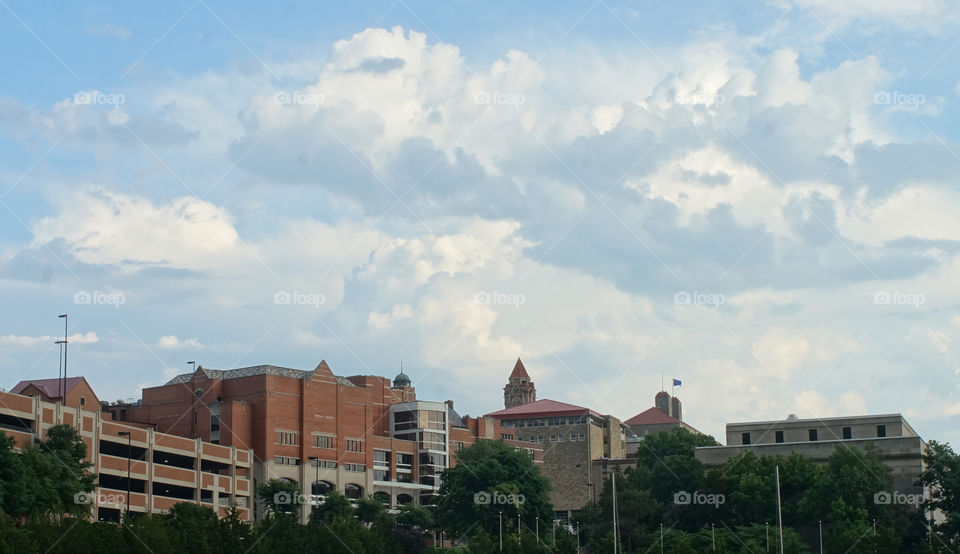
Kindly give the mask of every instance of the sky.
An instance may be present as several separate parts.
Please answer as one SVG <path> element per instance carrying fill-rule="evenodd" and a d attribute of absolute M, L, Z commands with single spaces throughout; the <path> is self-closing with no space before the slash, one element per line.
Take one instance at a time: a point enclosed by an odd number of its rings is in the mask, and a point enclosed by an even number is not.
<path fill-rule="evenodd" d="M 577 404 L 626 419 L 650 407 L 662 380 L 680 379 L 685 422 L 722 439 L 726 422 L 901 412 L 924 438 L 960 443 L 960 247 L 960 44 L 960 8 L 945 1 L 589 2 L 276 2 L 59 3 L 0 0 L 0 386 L 56 376 L 64 313 L 69 313 L 69 375 L 84 375 L 102 400 L 128 399 L 189 369 L 188 360 L 216 370 L 266 364 L 309 370 L 325 359 L 336 374 L 394 376 L 402 363 L 422 399 L 455 401 L 460 414 L 480 415 L 502 408 L 502 388 L 517 357 L 522 357 L 541 397 Z"/>

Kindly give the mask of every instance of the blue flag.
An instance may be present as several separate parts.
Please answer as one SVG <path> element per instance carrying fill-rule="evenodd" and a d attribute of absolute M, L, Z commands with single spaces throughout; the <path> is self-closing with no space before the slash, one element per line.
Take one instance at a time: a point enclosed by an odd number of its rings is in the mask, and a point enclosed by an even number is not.
<path fill-rule="evenodd" d="M 673 378 L 673 386 L 681 386 L 681 380 Z"/>

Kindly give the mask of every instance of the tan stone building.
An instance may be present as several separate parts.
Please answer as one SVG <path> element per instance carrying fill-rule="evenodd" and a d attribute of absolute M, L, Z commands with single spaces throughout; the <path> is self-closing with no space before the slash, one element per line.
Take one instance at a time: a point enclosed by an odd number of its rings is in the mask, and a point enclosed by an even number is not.
<path fill-rule="evenodd" d="M 605 458 L 625 458 L 626 429 L 619 419 L 609 415 L 602 415 L 588 408 L 548 399 L 541 399 L 493 412 L 486 416 L 498 420 L 503 438 L 516 441 L 521 444 L 538 445 L 543 451 L 543 462 L 542 469 L 551 484 L 550 500 L 554 507 L 556 518 L 566 520 L 593 498 L 595 487 L 592 474 L 593 462 Z"/>

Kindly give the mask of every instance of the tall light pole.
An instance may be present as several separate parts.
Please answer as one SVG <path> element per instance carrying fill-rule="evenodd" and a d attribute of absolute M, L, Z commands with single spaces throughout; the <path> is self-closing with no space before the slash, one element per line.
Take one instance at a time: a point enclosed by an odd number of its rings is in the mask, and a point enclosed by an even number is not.
<path fill-rule="evenodd" d="M 712 551 L 716 551 L 715 544 L 715 526 L 712 522 L 711 525 L 711 533 L 712 547 Z"/>
<path fill-rule="evenodd" d="M 128 438 L 127 461 L 127 484 L 126 507 L 126 511 L 124 519 L 125 521 L 129 519 L 130 513 L 130 504 L 131 482 L 131 443 L 132 437 L 130 432 L 125 431 L 118 432 L 118 436 L 125 436 Z"/>
<path fill-rule="evenodd" d="M 819 541 L 819 550 L 820 554 L 823 554 L 823 546 L 822 525 L 822 520 L 818 521 Z"/>
<path fill-rule="evenodd" d="M 536 516 L 536 522 L 535 526 L 537 539 L 537 544 L 539 545 L 540 544 L 539 533 L 539 516 Z"/>
<path fill-rule="evenodd" d="M 61 398 L 61 402 L 65 403 L 67 371 L 68 335 L 67 337 L 68 329 L 68 314 L 62 314 L 57 317 L 64 319 L 64 328 L 63 351 L 63 365 L 62 388 L 60 392 Z"/>
<path fill-rule="evenodd" d="M 499 548 L 501 552 L 503 550 L 502 533 L 502 511 L 500 511 L 498 516 L 499 522 Z"/>
<path fill-rule="evenodd" d="M 192 370 L 195 374 L 196 368 L 196 361 L 189 361 L 188 360 L 187 365 L 192 365 Z"/>

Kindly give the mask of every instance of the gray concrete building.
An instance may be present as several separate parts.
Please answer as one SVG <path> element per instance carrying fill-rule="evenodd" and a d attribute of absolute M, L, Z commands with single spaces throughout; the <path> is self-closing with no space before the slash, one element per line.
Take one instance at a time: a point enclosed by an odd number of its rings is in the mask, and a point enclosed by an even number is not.
<path fill-rule="evenodd" d="M 924 469 L 922 459 L 927 445 L 900 413 L 844 417 L 801 419 L 793 415 L 784 420 L 732 423 L 726 424 L 726 446 L 696 448 L 696 457 L 709 467 L 721 466 L 730 458 L 751 450 L 757 455 L 789 455 L 794 452 L 811 458 L 818 463 L 824 463 L 840 445 L 863 449 L 870 445 L 876 448 L 884 463 L 892 469 L 894 481 L 892 492 L 903 494 L 917 494 L 923 492 L 915 483 Z"/>

